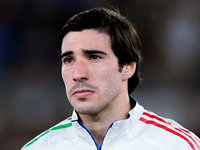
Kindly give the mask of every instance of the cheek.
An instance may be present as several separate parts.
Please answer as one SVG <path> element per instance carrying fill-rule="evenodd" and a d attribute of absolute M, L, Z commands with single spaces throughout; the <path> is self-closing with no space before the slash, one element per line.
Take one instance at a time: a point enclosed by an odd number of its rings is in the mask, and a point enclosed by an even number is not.
<path fill-rule="evenodd" d="M 66 76 L 67 76 L 63 68 L 62 69 L 61 73 L 63 81 L 65 85 L 66 86 L 65 82 L 66 84 Z"/>
<path fill-rule="evenodd" d="M 114 66 L 116 67 L 110 67 L 105 70 L 101 70 L 98 75 L 100 84 L 102 85 L 105 90 L 103 91 L 111 91 L 112 89 L 116 89 L 121 87 L 122 76 L 118 69 L 118 66 Z"/>
<path fill-rule="evenodd" d="M 66 93 L 68 88 L 66 87 L 69 87 L 70 83 L 69 85 L 69 79 L 70 75 L 68 74 L 66 70 L 62 69 L 62 73 L 61 71 L 63 81 L 65 86 L 66 91 Z"/>

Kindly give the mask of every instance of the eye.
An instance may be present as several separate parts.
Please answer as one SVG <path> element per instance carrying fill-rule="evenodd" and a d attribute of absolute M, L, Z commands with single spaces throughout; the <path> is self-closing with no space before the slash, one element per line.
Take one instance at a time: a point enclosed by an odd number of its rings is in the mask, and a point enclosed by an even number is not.
<path fill-rule="evenodd" d="M 74 62 L 73 58 L 69 57 L 65 57 L 62 59 L 62 63 L 65 64 L 69 64 L 73 62 Z"/>
<path fill-rule="evenodd" d="M 90 60 L 98 60 L 102 58 L 101 56 L 95 55 L 90 55 Z"/>

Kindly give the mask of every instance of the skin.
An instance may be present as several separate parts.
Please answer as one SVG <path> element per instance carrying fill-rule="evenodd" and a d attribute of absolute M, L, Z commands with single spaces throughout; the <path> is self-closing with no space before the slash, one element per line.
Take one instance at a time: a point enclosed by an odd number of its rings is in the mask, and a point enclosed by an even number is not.
<path fill-rule="evenodd" d="M 128 112 L 131 108 L 129 101 L 129 97 L 127 87 L 128 79 L 134 74 L 136 66 L 135 62 L 127 64 L 123 67 L 122 72 L 119 72 L 118 58 L 114 54 L 111 45 L 110 37 L 106 34 L 91 29 L 89 30 L 84 30 L 80 32 L 69 32 L 63 39 L 61 50 L 62 50 L 61 58 L 62 62 L 62 76 L 66 89 L 67 96 L 69 101 L 79 114 L 80 120 L 83 124 L 90 132 L 93 136 L 98 145 L 101 145 L 106 132 L 111 123 L 116 120 L 125 119 L 128 117 Z"/>

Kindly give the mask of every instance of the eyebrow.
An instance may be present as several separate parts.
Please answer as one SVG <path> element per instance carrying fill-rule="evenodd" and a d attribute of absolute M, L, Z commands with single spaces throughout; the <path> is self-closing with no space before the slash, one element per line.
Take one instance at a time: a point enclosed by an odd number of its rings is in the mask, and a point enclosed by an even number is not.
<path fill-rule="evenodd" d="M 92 49 L 86 50 L 88 49 L 82 49 L 83 53 L 88 54 L 100 54 L 107 55 L 107 53 L 101 50 Z"/>
<path fill-rule="evenodd" d="M 68 52 L 63 52 L 60 57 L 61 59 L 66 56 L 72 55 L 74 52 L 72 51 L 66 51 Z"/>
<path fill-rule="evenodd" d="M 91 49 L 82 49 L 82 52 L 85 54 L 98 54 L 107 55 L 107 53 L 101 50 Z M 66 51 L 68 52 L 63 52 L 60 57 L 61 59 L 66 56 L 72 55 L 75 53 L 72 51 Z"/>

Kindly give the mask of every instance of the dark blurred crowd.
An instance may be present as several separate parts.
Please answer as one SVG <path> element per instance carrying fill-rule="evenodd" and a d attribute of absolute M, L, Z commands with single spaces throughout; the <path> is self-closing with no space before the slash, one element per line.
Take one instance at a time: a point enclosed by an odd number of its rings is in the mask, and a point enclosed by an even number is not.
<path fill-rule="evenodd" d="M 72 109 L 65 94 L 65 90 L 60 73 L 60 66 L 58 40 L 59 32 L 65 22 L 74 14 L 89 8 L 96 6 L 113 6 L 119 9 L 123 15 L 127 16 L 135 26 L 142 42 L 142 48 L 143 62 L 141 66 L 141 75 L 144 80 L 141 86 L 136 89 L 132 94 L 145 108 L 153 111 L 165 117 L 172 118 L 195 133 L 200 137 L 200 111 L 199 107 L 200 103 L 200 31 L 200 0 L 194 0 L 109 0 L 0 0 L 0 150 L 9 150 L 20 149 L 27 142 L 35 136 L 50 127 L 71 115 Z"/>

